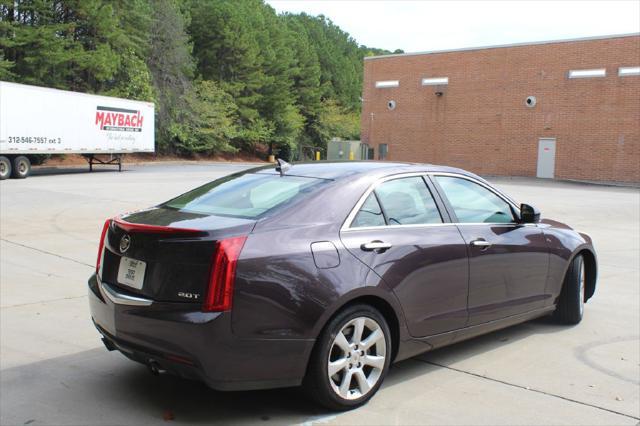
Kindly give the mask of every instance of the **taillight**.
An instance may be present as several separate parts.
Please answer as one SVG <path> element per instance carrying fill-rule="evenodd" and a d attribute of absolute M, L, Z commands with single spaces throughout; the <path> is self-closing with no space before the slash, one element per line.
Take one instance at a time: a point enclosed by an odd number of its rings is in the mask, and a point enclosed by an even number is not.
<path fill-rule="evenodd" d="M 236 266 L 240 253 L 247 238 L 246 236 L 242 236 L 220 240 L 216 244 L 215 253 L 213 259 L 208 290 L 203 306 L 203 311 L 209 312 L 214 311 L 226 311 L 231 309 L 233 290 L 235 278 Z"/>
<path fill-rule="evenodd" d="M 104 224 L 103 227 L 101 234 L 98 253 L 97 257 L 96 266 L 96 274 L 99 274 L 101 265 L 103 252 L 104 248 L 105 237 L 111 222 L 111 219 L 107 219 Z"/>

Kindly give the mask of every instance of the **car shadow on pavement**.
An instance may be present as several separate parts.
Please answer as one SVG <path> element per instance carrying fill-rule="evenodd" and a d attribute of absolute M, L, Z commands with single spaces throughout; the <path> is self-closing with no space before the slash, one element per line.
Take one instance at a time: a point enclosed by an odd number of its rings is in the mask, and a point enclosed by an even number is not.
<path fill-rule="evenodd" d="M 209 389 L 203 384 L 167 375 L 153 377 L 143 365 L 132 362 L 117 352 L 108 352 L 102 347 L 78 353 L 2 370 L 0 374 L 0 424 L 44 423 L 49 424 L 150 424 L 165 420 L 177 423 L 223 423 L 227 424 L 284 423 L 302 423 L 323 418 L 332 414 L 307 401 L 303 393 L 297 388 L 242 392 L 219 392 Z M 473 356 L 503 345 L 510 345 L 532 334 L 561 332 L 567 328 L 553 325 L 544 319 L 502 330 L 420 356 L 427 360 L 435 356 L 442 365 Z M 428 374 L 442 367 L 425 362 L 416 362 L 415 358 L 399 363 L 403 368 L 391 368 L 383 388 L 400 385 L 407 380 Z"/>
<path fill-rule="evenodd" d="M 385 380 L 385 386 L 388 387 L 400 384 L 404 381 L 429 372 L 446 367 L 455 363 L 510 345 L 515 345 L 518 341 L 534 335 L 558 333 L 565 331 L 571 326 L 557 324 L 550 316 L 546 316 L 499 330 L 422 354 L 396 364 L 395 365 L 403 368 L 392 369 Z"/>

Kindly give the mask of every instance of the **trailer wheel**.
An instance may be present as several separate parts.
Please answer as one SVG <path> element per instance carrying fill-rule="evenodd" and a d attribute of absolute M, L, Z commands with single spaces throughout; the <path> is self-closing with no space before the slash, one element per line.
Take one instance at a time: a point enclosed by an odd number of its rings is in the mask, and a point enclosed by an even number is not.
<path fill-rule="evenodd" d="M 17 156 L 13 161 L 13 168 L 12 177 L 18 179 L 22 179 L 28 177 L 30 173 L 31 168 L 31 164 L 28 158 L 24 156 Z"/>
<path fill-rule="evenodd" d="M 11 175 L 12 171 L 12 167 L 11 162 L 8 158 L 4 156 L 0 156 L 0 180 L 4 180 L 9 178 Z"/>

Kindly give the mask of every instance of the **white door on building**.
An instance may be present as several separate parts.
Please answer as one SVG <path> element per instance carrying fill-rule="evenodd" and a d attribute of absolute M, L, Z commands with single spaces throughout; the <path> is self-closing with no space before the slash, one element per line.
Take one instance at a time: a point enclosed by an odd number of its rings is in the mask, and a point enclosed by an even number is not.
<path fill-rule="evenodd" d="M 556 138 L 540 138 L 538 144 L 537 178 L 554 178 L 555 164 L 556 142 Z"/>

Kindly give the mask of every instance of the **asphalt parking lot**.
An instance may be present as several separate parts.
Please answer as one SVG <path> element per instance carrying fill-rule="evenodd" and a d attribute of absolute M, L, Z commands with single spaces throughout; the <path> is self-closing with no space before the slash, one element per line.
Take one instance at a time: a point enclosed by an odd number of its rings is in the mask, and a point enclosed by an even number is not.
<path fill-rule="evenodd" d="M 243 169 L 246 164 L 197 164 L 126 166 L 122 173 L 103 170 L 89 174 L 78 168 L 55 173 L 41 171 L 26 180 L 5 180 L 0 186 L 0 424 L 122 424 L 133 425 L 161 423 L 314 424 L 640 424 L 640 191 L 636 189 L 523 179 L 490 179 L 514 198 L 537 206 L 545 217 L 556 218 L 592 235 L 599 257 L 599 280 L 595 297 L 587 304 L 584 321 L 576 327 L 558 326 L 544 319 L 529 322 L 395 364 L 377 396 L 363 408 L 340 414 L 327 413 L 306 402 L 296 389 L 232 393 L 214 392 L 203 385 L 168 376 L 152 377 L 145 367 L 104 349 L 89 317 L 85 282 L 95 266 L 98 238 L 105 218 L 123 212 L 153 205 L 217 177 Z"/>

